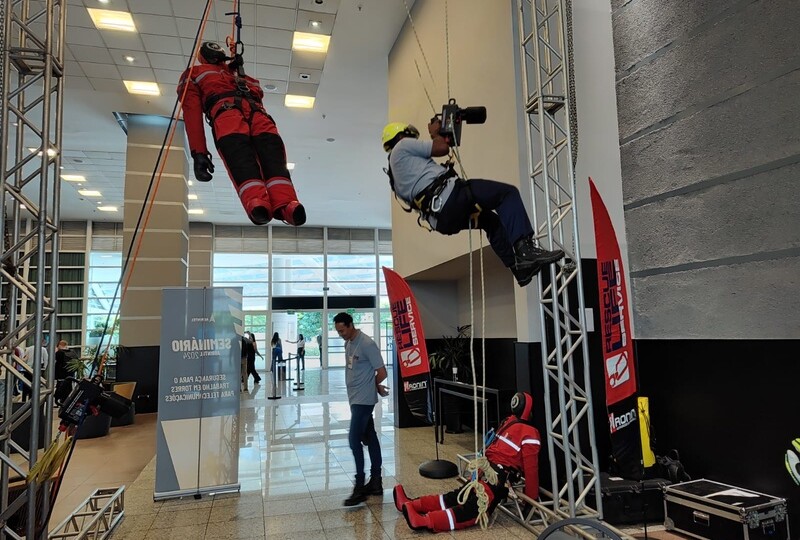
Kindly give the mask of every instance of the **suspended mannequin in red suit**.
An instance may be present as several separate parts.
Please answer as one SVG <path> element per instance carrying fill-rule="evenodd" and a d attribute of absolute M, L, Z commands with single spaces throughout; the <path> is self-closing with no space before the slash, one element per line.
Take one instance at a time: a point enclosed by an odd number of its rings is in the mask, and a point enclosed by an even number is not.
<path fill-rule="evenodd" d="M 262 106 L 263 92 L 258 80 L 238 72 L 236 65 L 225 63 L 228 59 L 220 46 L 212 42 L 204 42 L 201 47 L 199 57 L 200 64 L 183 73 L 177 91 L 179 96 L 183 96 L 183 110 L 185 127 L 194 164 L 195 177 L 199 181 L 206 182 L 211 180 L 214 169 L 206 144 L 203 120 L 204 113 L 212 127 L 216 147 L 223 161 L 249 219 L 256 225 L 266 224 L 274 217 L 296 227 L 306 222 L 305 208 L 298 200 L 287 166 L 285 147 L 272 118 Z"/>

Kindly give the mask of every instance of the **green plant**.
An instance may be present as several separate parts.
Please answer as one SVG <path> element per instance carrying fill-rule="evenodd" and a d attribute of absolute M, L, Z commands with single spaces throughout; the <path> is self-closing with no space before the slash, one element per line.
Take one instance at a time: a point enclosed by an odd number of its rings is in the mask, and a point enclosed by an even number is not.
<path fill-rule="evenodd" d="M 456 327 L 457 334 L 453 336 L 442 335 L 442 343 L 437 350 L 429 355 L 429 360 L 432 370 L 440 372 L 441 376 L 448 378 L 452 376 L 452 371 L 455 367 L 458 371 L 458 377 L 463 380 L 472 381 L 472 369 L 469 354 L 471 324 Z"/>

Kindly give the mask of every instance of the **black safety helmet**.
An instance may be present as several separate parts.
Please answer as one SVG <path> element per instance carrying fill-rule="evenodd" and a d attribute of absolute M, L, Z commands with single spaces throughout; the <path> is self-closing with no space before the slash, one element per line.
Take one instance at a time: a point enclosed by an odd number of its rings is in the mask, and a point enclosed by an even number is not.
<path fill-rule="evenodd" d="M 220 45 L 214 42 L 207 41 L 202 44 L 199 53 L 199 55 L 201 62 L 211 64 L 218 64 L 225 61 L 227 58 L 225 52 Z"/>
<path fill-rule="evenodd" d="M 518 392 L 512 397 L 511 404 L 512 414 L 520 420 L 524 422 L 530 422 L 533 418 L 533 399 L 531 395 L 525 392 Z"/>

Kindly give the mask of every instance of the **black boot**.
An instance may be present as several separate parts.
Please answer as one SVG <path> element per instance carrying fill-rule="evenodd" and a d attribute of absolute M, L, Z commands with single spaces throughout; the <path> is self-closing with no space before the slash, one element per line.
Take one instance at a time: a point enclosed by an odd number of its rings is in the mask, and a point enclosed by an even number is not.
<path fill-rule="evenodd" d="M 517 276 L 517 272 L 523 273 L 529 270 L 533 272 L 530 275 L 531 278 L 539 272 L 543 266 L 554 263 L 563 258 L 564 254 L 562 250 L 547 251 L 537 246 L 532 236 L 520 238 L 513 246 L 515 254 L 516 263 L 514 268 L 516 269 L 515 276 Z"/>
<path fill-rule="evenodd" d="M 510 269 L 520 287 L 524 287 L 530 283 L 538 271 L 538 268 L 529 267 L 519 268 L 515 265 L 509 268 Z"/>
<path fill-rule="evenodd" d="M 371 476 L 368 483 L 364 487 L 364 493 L 367 495 L 371 495 L 382 496 L 383 494 L 382 478 L 379 476 Z"/>
<path fill-rule="evenodd" d="M 367 493 L 365 491 L 364 479 L 356 477 L 356 483 L 353 490 L 352 494 L 344 501 L 344 506 L 354 506 L 362 503 L 366 501 L 367 497 Z"/>

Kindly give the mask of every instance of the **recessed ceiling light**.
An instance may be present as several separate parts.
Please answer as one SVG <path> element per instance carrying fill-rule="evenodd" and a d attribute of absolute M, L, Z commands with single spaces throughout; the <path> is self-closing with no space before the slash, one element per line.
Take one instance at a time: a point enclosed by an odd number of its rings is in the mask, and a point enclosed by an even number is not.
<path fill-rule="evenodd" d="M 129 12 L 100 9 L 86 8 L 95 26 L 99 29 L 115 30 L 119 31 L 136 32 L 136 28 L 131 15 Z"/>
<path fill-rule="evenodd" d="M 199 197 L 195 194 L 189 194 L 188 197 L 189 200 L 197 200 L 198 198 Z"/>
<path fill-rule="evenodd" d="M 296 51 L 305 51 L 322 53 L 326 53 L 328 49 L 330 40 L 330 36 L 318 34 L 299 32 L 294 32 L 292 49 Z"/>
<path fill-rule="evenodd" d="M 19 208 L 24 210 L 28 208 L 23 204 L 21 204 L 20 206 L 21 207 Z"/>
<path fill-rule="evenodd" d="M 82 175 L 73 175 L 67 174 L 65 175 L 61 175 L 62 180 L 73 182 L 84 182 L 86 178 Z"/>
<path fill-rule="evenodd" d="M 285 97 L 285 106 L 289 107 L 302 108 L 313 108 L 315 100 L 315 98 L 311 96 L 304 96 L 287 94 Z"/>
<path fill-rule="evenodd" d="M 98 0 L 100 3 L 104 4 L 108 4 L 110 0 Z"/>
<path fill-rule="evenodd" d="M 202 209 L 196 208 L 195 208 L 187 210 L 188 214 L 192 214 L 199 215 L 204 213 L 204 210 Z"/>
<path fill-rule="evenodd" d="M 336 138 L 330 137 L 325 140 L 328 142 L 334 142 Z"/>
<path fill-rule="evenodd" d="M 135 61 L 135 57 L 130 55 L 126 55 L 124 58 L 127 62 L 132 63 Z"/>
<path fill-rule="evenodd" d="M 322 23 L 318 20 L 312 20 L 310 21 L 309 22 L 309 26 L 313 28 L 320 28 Z"/>
<path fill-rule="evenodd" d="M 16 126 L 17 128 L 18 124 L 17 122 L 13 122 L 12 124 L 15 128 Z"/>
<path fill-rule="evenodd" d="M 264 85 L 265 90 L 269 91 L 270 92 L 277 90 L 277 86 L 273 84 L 268 84 Z"/>
<path fill-rule="evenodd" d="M 105 212 L 114 212 L 118 211 L 118 207 L 114 206 L 98 206 L 98 210 Z"/>
<path fill-rule="evenodd" d="M 287 162 L 287 169 L 290 170 L 294 170 L 295 168 L 295 163 L 291 162 Z"/>
<path fill-rule="evenodd" d="M 193 181 L 192 180 L 188 180 L 188 186 L 192 186 L 193 185 Z"/>
<path fill-rule="evenodd" d="M 135 81 L 123 80 L 124 83 L 129 93 L 134 94 L 155 96 L 160 95 L 160 90 L 158 84 L 154 82 L 140 81 Z"/>
<path fill-rule="evenodd" d="M 97 197 L 102 196 L 101 192 L 96 190 L 78 190 L 79 194 L 89 197 Z"/>
<path fill-rule="evenodd" d="M 311 78 L 310 74 L 306 73 L 300 73 L 299 76 L 299 78 L 303 80 L 307 80 Z"/>

